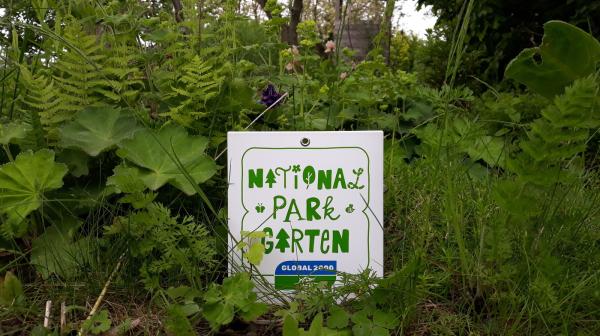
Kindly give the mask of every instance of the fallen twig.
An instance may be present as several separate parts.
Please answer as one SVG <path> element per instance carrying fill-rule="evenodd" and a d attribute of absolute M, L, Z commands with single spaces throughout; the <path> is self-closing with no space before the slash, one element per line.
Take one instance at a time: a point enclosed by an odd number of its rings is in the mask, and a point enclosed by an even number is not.
<path fill-rule="evenodd" d="M 121 265 L 125 255 L 125 253 L 123 253 L 119 258 L 119 259 L 115 267 L 111 273 L 104 286 L 100 294 L 86 319 L 86 321 L 90 319 L 96 312 L 100 305 L 104 297 L 113 278 L 119 269 Z M 78 336 L 84 335 L 83 334 L 83 325 L 78 332 Z"/>

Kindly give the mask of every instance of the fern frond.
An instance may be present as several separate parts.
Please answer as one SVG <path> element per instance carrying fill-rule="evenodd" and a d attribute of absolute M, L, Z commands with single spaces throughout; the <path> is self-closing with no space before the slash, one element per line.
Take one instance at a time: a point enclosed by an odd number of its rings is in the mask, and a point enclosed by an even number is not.
<path fill-rule="evenodd" d="M 143 90 L 145 85 L 143 80 L 145 76 L 143 72 L 136 64 L 144 64 L 139 58 L 139 51 L 123 42 L 111 40 L 110 43 L 111 47 L 103 50 L 107 56 L 102 65 L 105 78 L 97 83 L 103 85 L 104 89 L 97 91 L 112 100 L 116 101 L 124 100 L 133 103 Z"/>
<path fill-rule="evenodd" d="M 165 97 L 171 98 L 176 101 L 176 105 L 172 106 L 169 111 L 160 115 L 167 117 L 184 126 L 189 126 L 194 120 L 198 120 L 208 115 L 205 110 L 205 105 L 208 100 L 214 97 L 218 94 L 223 79 L 218 77 L 211 67 L 201 60 L 198 56 L 194 56 L 190 63 L 183 67 L 182 74 L 177 81 L 179 85 L 170 87 L 173 92 L 165 93 Z"/>
<path fill-rule="evenodd" d="M 64 38 L 72 45 L 78 49 L 79 53 L 72 52 L 68 48 L 58 56 L 58 60 L 53 67 L 54 71 L 53 76 L 57 86 L 61 102 L 53 119 L 57 123 L 71 119 L 75 113 L 88 106 L 96 104 L 98 101 L 97 93 L 93 90 L 98 86 L 93 82 L 102 78 L 102 74 L 101 70 L 97 64 L 103 60 L 105 56 L 101 54 L 101 47 L 97 42 L 95 36 L 90 36 L 77 29 L 76 24 L 65 29 L 65 34 Z"/>
<path fill-rule="evenodd" d="M 600 99 L 598 79 L 594 76 L 576 80 L 563 94 L 556 97 L 553 103 L 545 108 L 542 112 L 542 117 L 531 123 L 528 139 L 520 144 L 523 155 L 511 165 L 514 172 L 527 181 L 537 185 L 546 185 L 568 180 L 570 178 L 581 174 L 583 167 L 581 156 L 585 151 L 592 131 L 600 127 Z M 528 169 L 527 166 L 535 166 L 535 169 Z"/>
<path fill-rule="evenodd" d="M 41 148 L 57 139 L 56 126 L 60 121 L 56 120 L 57 111 L 60 104 L 60 99 L 57 94 L 53 81 L 44 74 L 40 73 L 34 76 L 24 65 L 21 69 L 21 79 L 24 89 L 19 98 L 21 102 L 20 111 L 21 118 L 31 126 L 32 131 L 23 147 L 31 149 L 36 149 Z"/>
<path fill-rule="evenodd" d="M 581 153 L 585 150 L 590 130 L 600 126 L 600 113 L 598 103 L 598 81 L 592 76 L 575 81 L 573 85 L 567 88 L 564 94 L 556 97 L 554 103 L 542 111 L 542 117 L 531 124 L 530 140 L 522 143 L 521 148 L 538 161 L 550 161 L 555 162 L 569 159 Z"/>

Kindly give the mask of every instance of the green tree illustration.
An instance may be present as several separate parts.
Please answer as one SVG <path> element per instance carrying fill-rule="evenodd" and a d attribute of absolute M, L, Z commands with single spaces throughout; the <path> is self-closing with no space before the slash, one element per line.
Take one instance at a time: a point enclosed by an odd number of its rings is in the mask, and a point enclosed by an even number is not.
<path fill-rule="evenodd" d="M 272 188 L 272 185 L 276 183 L 276 180 L 275 175 L 272 169 L 271 168 L 266 176 L 265 182 L 269 185 L 269 188 Z"/>
<path fill-rule="evenodd" d="M 275 248 L 279 249 L 281 252 L 285 252 L 285 248 L 286 249 L 290 247 L 288 240 L 290 237 L 288 233 L 283 229 L 282 230 L 281 228 L 276 237 L 278 241 L 276 245 L 275 244 Z"/>

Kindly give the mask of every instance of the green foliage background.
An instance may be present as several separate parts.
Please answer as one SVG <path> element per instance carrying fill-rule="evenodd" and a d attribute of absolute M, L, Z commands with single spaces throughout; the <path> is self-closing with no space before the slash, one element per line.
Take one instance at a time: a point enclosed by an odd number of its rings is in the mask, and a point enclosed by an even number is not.
<path fill-rule="evenodd" d="M 2 68 L 0 98 L 0 275 L 0 331 L 41 334 L 77 331 L 96 335 L 114 329 L 132 333 L 207 334 L 230 328 L 233 332 L 294 335 L 373 335 L 412 334 L 535 335 L 558 334 L 597 335 L 600 331 L 600 232 L 598 160 L 600 117 L 600 49 L 593 20 L 590 25 L 593 34 L 562 21 L 545 22 L 538 47 L 500 48 L 520 31 L 506 28 L 513 19 L 489 19 L 500 2 L 433 3 L 442 24 L 424 41 L 399 33 L 392 37 L 389 63 L 378 47 L 364 60 L 353 59 L 353 51 L 339 48 L 319 54 L 320 39 L 315 22 L 305 21 L 298 26 L 300 45 L 292 48 L 279 42 L 280 16 L 260 23 L 240 14 L 237 1 L 207 2 L 200 12 L 195 1 L 182 1 L 182 20 L 176 20 L 168 1 L 31 0 L 4 4 L 0 45 Z M 301 283 L 295 297 L 271 290 L 252 268 L 232 270 L 237 274 L 228 278 L 227 255 L 225 141 L 228 130 L 355 130 L 380 129 L 385 130 L 385 278 L 377 279 L 369 272 L 339 275 L 342 286 L 332 289 L 322 283 Z M 45 300 L 67 303 L 69 322 L 61 331 L 42 328 Z M 572 2 L 560 15 L 545 11 L 547 17 L 579 20 L 598 11 L 595 4 Z M 254 266 L 262 260 L 261 232 L 246 233 L 237 248 L 246 249 Z M 269 84 L 287 96 L 263 115 L 262 92 Z M 471 89 L 465 85 L 465 74 L 480 72 L 487 82 Z M 140 326 L 139 316 L 151 316 L 165 323 Z M 88 319 L 89 307 L 98 297 L 105 304 Z M 258 302 L 255 289 L 265 296 L 271 306 Z M 273 323 L 251 322 L 267 315 Z"/>

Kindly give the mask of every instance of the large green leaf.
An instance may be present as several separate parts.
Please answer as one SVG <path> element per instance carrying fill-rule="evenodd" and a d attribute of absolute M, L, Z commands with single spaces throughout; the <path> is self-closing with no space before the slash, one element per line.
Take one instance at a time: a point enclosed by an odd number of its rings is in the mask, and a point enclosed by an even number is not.
<path fill-rule="evenodd" d="M 24 293 L 22 284 L 19 280 L 12 272 L 8 271 L 5 275 L 3 279 L 0 279 L 0 306 L 9 307 L 13 305 L 18 304 L 24 300 Z"/>
<path fill-rule="evenodd" d="M 600 61 L 600 43 L 593 36 L 574 26 L 561 21 L 549 21 L 544 26 L 544 35 L 540 47 L 525 49 L 507 66 L 505 74 L 506 76 L 526 85 L 531 90 L 549 98 L 562 93 L 565 87 L 569 85 L 576 79 L 584 77 L 594 72 L 596 64 Z"/>
<path fill-rule="evenodd" d="M 61 128 L 60 133 L 62 146 L 68 148 L 76 147 L 82 150 L 92 156 L 96 156 L 100 153 L 116 145 L 124 139 L 131 138 L 136 131 L 141 129 L 132 116 L 123 114 L 120 110 L 107 106 L 102 107 L 90 107 L 78 113 L 73 121 L 70 122 Z"/>
<path fill-rule="evenodd" d="M 15 140 L 21 139 L 25 138 L 27 134 L 31 129 L 29 125 L 22 123 L 14 122 L 4 124 L 0 124 L 0 144 L 7 145 Z"/>
<path fill-rule="evenodd" d="M 4 165 L 0 167 L 0 212 L 8 214 L 9 222 L 15 223 L 22 221 L 27 215 L 41 206 L 44 192 L 62 187 L 63 183 L 62 179 L 67 172 L 67 165 L 54 162 L 54 152 L 44 149 L 34 153 L 30 151 L 23 152 L 16 157 L 15 161 Z"/>
<path fill-rule="evenodd" d="M 31 263 L 44 278 L 48 278 L 51 274 L 55 274 L 65 278 L 69 278 L 77 275 L 84 266 L 90 262 L 91 248 L 91 243 L 87 237 L 73 242 L 74 233 L 72 228 L 54 225 L 47 228 L 45 232 L 33 241 L 31 256 Z M 77 225 L 76 222 L 71 225 Z"/>
<path fill-rule="evenodd" d="M 89 318 L 83 322 L 82 327 L 83 330 L 89 332 L 94 335 L 98 335 L 108 331 L 110 329 L 112 322 L 109 317 L 107 310 L 103 309 L 102 311 L 93 315 Z"/>
<path fill-rule="evenodd" d="M 214 161 L 203 153 L 209 141 L 203 137 L 189 135 L 182 127 L 168 126 L 158 131 L 147 129 L 137 132 L 132 139 L 124 140 L 119 146 L 118 155 L 138 166 L 140 178 L 150 190 L 156 190 L 168 182 L 189 195 L 195 194 L 195 188 L 186 177 L 186 171 L 196 184 L 204 182 L 215 174 L 217 167 Z M 185 172 L 179 167 L 177 161 L 183 166 Z"/>
<path fill-rule="evenodd" d="M 75 177 L 80 177 L 88 174 L 89 172 L 88 162 L 90 158 L 86 153 L 80 150 L 76 149 L 64 149 L 56 155 L 56 161 L 62 163 L 66 164 L 69 170 L 71 175 Z"/>
<path fill-rule="evenodd" d="M 204 294 L 205 303 L 202 310 L 203 315 L 214 330 L 218 329 L 220 326 L 228 324 L 232 321 L 237 311 L 242 319 L 246 321 L 251 321 L 268 311 L 268 307 L 265 303 L 256 302 L 257 294 L 253 291 L 254 285 L 247 273 L 239 273 L 231 277 L 225 279 L 222 286 L 213 284 Z"/>

